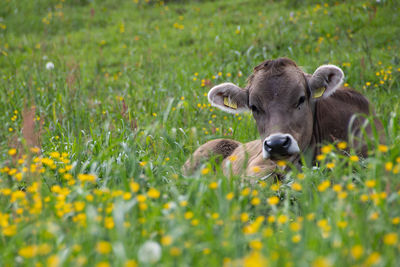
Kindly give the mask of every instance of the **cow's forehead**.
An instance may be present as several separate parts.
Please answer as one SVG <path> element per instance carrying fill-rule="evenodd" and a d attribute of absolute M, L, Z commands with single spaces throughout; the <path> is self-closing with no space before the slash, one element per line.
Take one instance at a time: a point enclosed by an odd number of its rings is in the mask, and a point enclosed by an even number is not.
<path fill-rule="evenodd" d="M 296 95 L 304 90 L 305 78 L 304 73 L 297 67 L 290 66 L 286 68 L 278 75 L 270 75 L 266 70 L 260 70 L 255 73 L 249 83 L 248 87 L 250 95 L 256 94 L 259 95 L 265 95 L 266 97 L 281 96 L 285 96 Z"/>

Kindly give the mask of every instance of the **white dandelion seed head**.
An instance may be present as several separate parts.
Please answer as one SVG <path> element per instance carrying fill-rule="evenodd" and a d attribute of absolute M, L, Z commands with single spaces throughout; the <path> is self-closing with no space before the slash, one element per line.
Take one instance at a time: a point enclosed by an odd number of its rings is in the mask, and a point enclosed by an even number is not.
<path fill-rule="evenodd" d="M 47 62 L 46 64 L 46 68 L 47 70 L 51 70 L 54 69 L 54 63 L 52 62 Z"/>
<path fill-rule="evenodd" d="M 139 249 L 138 254 L 138 258 L 140 262 L 147 263 L 154 263 L 160 260 L 161 256 L 161 246 L 156 242 L 148 240 Z"/>

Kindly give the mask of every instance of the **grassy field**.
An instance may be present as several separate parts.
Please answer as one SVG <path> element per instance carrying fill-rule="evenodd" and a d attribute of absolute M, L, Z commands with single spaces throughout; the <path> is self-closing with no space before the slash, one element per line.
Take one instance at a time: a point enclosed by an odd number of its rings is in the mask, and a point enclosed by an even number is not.
<path fill-rule="evenodd" d="M 0 135 L 0 266 L 313 266 L 396 266 L 400 261 L 400 105 L 400 4 L 395 1 L 284 1 L 239 0 L 223 1 L 166 1 L 12 0 L 1 0 L 0 5 Z M 179 169 L 187 158 L 201 143 L 224 136 L 245 142 L 259 137 L 251 114 L 230 115 L 209 107 L 206 94 L 213 85 L 228 81 L 244 86 L 253 67 L 264 60 L 282 56 L 290 57 L 311 74 L 319 65 L 329 63 L 341 66 L 346 76 L 345 86 L 353 87 L 368 96 L 384 125 L 388 139 L 387 144 L 373 146 L 367 159 L 335 153 L 337 144 L 327 144 L 316 169 L 306 165 L 301 172 L 293 170 L 282 184 L 260 183 L 253 186 L 237 177 L 225 178 L 219 168 L 214 174 L 210 165 L 192 177 L 184 177 Z"/>

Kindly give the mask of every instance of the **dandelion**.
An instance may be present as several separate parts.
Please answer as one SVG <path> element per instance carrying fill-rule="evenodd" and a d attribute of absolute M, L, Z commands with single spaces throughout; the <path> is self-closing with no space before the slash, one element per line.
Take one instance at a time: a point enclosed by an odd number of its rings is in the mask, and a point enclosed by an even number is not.
<path fill-rule="evenodd" d="M 229 200 L 233 199 L 234 195 L 234 194 L 235 193 L 231 192 L 226 195 L 226 199 Z"/>
<path fill-rule="evenodd" d="M 353 155 L 349 157 L 350 161 L 354 162 L 358 162 L 359 161 L 359 157 L 355 155 Z"/>
<path fill-rule="evenodd" d="M 368 188 L 372 188 L 376 186 L 376 180 L 367 180 L 365 183 L 365 184 Z"/>
<path fill-rule="evenodd" d="M 330 181 L 326 180 L 322 182 L 317 186 L 317 188 L 319 192 L 322 192 L 326 191 L 327 187 L 328 189 L 330 185 Z"/>
<path fill-rule="evenodd" d="M 380 144 L 379 146 L 378 144 L 378 150 L 383 153 L 386 153 L 388 151 L 388 147 L 385 145 Z"/>
<path fill-rule="evenodd" d="M 332 150 L 332 145 L 325 145 L 327 146 L 323 146 L 321 149 L 321 151 L 323 154 L 327 154 L 331 152 Z"/>
<path fill-rule="evenodd" d="M 299 173 L 298 175 L 297 173 L 297 177 L 299 180 L 303 180 L 305 178 L 305 174 L 303 173 Z"/>
<path fill-rule="evenodd" d="M 378 263 L 379 262 L 381 257 L 379 253 L 377 252 L 372 252 L 368 257 L 365 262 L 365 265 L 370 266 Z"/>
<path fill-rule="evenodd" d="M 262 201 L 258 198 L 256 197 L 251 200 L 251 204 L 255 206 L 259 205 L 261 202 Z"/>
<path fill-rule="evenodd" d="M 16 154 L 17 150 L 14 148 L 10 148 L 12 149 L 9 149 L 8 153 L 10 156 L 14 156 Z"/>
<path fill-rule="evenodd" d="M 164 235 L 161 239 L 161 244 L 165 246 L 167 246 L 171 244 L 172 244 L 173 239 L 172 238 L 171 236 L 167 235 L 165 237 Z"/>
<path fill-rule="evenodd" d="M 209 188 L 211 189 L 215 189 L 218 188 L 218 183 L 217 182 L 213 182 L 209 184 Z"/>
<path fill-rule="evenodd" d="M 153 188 L 150 188 L 147 193 L 147 194 L 149 197 L 150 198 L 156 199 L 160 197 L 160 193 L 157 189 Z"/>
<path fill-rule="evenodd" d="M 400 223 L 400 217 L 396 217 L 392 219 L 392 224 L 396 225 Z"/>
<path fill-rule="evenodd" d="M 300 230 L 301 228 L 301 224 L 297 222 L 293 222 L 291 223 L 290 224 L 290 229 L 294 232 L 296 232 Z"/>
<path fill-rule="evenodd" d="M 340 141 L 337 145 L 337 148 L 341 150 L 343 150 L 347 148 L 347 143 L 343 141 L 341 143 Z"/>
<path fill-rule="evenodd" d="M 247 213 L 242 213 L 240 216 L 240 220 L 243 222 L 247 222 L 249 219 L 249 214 Z"/>
<path fill-rule="evenodd" d="M 314 267 L 331 267 L 332 265 L 331 261 L 328 259 L 324 257 L 319 257 L 317 258 L 313 261 L 311 266 Z"/>
<path fill-rule="evenodd" d="M 189 220 L 193 218 L 194 217 L 194 213 L 190 211 L 186 212 L 184 215 L 185 219 Z"/>
<path fill-rule="evenodd" d="M 291 186 L 292 189 L 296 191 L 301 191 L 302 189 L 302 188 L 301 184 L 297 183 L 293 183 Z"/>
<path fill-rule="evenodd" d="M 385 165 L 385 170 L 387 171 L 391 171 L 393 168 L 393 163 L 391 162 L 386 162 Z"/>
<path fill-rule="evenodd" d="M 383 239 L 384 244 L 389 245 L 395 245 L 397 243 L 398 237 L 396 233 L 389 233 L 385 235 Z"/>
<path fill-rule="evenodd" d="M 204 168 L 201 170 L 201 174 L 204 175 L 208 174 L 210 172 L 209 168 Z"/>
<path fill-rule="evenodd" d="M 127 260 L 126 262 L 125 260 L 124 267 L 137 267 L 138 265 L 136 261 L 134 260 Z"/>
<path fill-rule="evenodd" d="M 329 169 L 333 169 L 335 167 L 335 163 L 334 162 L 330 162 L 326 164 L 326 167 Z"/>
<path fill-rule="evenodd" d="M 112 248 L 111 244 L 107 241 L 101 241 L 96 244 L 96 251 L 100 254 L 107 254 L 111 252 Z"/>
<path fill-rule="evenodd" d="M 326 156 L 322 154 L 320 154 L 316 156 L 317 161 L 323 161 L 324 160 Z"/>
<path fill-rule="evenodd" d="M 162 253 L 161 247 L 157 242 L 151 241 L 147 241 L 139 248 L 138 253 L 138 258 L 140 262 L 147 263 L 154 263 L 159 261 L 161 257 L 161 251 Z"/>
<path fill-rule="evenodd" d="M 172 256 L 176 256 L 174 257 L 181 255 L 182 252 L 180 248 L 176 247 L 172 247 L 170 250 L 170 255 Z"/>
<path fill-rule="evenodd" d="M 273 196 L 267 199 L 267 203 L 273 206 L 278 204 L 279 202 L 279 198 L 277 196 Z"/>
<path fill-rule="evenodd" d="M 255 250 L 261 250 L 263 246 L 262 242 L 259 240 L 253 240 L 249 242 L 249 244 L 250 248 L 251 248 Z"/>
<path fill-rule="evenodd" d="M 287 222 L 288 221 L 288 217 L 285 215 L 280 215 L 277 219 L 278 223 L 283 224 Z"/>
<path fill-rule="evenodd" d="M 252 166 L 252 171 L 255 173 L 257 173 L 261 171 L 261 168 L 258 166 L 254 166 L 253 168 Z"/>
<path fill-rule="evenodd" d="M 259 252 L 257 251 L 253 251 L 247 256 L 243 259 L 243 266 L 245 267 L 249 267 L 268 266 L 268 262 L 266 258 Z"/>
<path fill-rule="evenodd" d="M 299 234 L 297 234 L 292 237 L 292 242 L 295 243 L 299 243 L 301 240 L 301 235 Z"/>

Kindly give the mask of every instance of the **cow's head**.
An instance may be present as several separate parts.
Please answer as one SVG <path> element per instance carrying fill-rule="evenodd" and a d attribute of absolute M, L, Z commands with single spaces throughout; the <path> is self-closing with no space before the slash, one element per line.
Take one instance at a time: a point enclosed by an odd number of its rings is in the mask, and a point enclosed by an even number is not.
<path fill-rule="evenodd" d="M 207 95 L 211 104 L 229 113 L 236 113 L 251 110 L 256 121 L 259 133 L 263 142 L 263 158 L 279 159 L 286 158 L 305 150 L 310 143 L 313 129 L 313 106 L 318 97 L 327 98 L 342 84 L 344 73 L 339 67 L 332 65 L 324 65 L 317 68 L 313 75 L 304 73 L 292 60 L 285 58 L 280 58 L 275 60 L 268 60 L 254 68 L 253 74 L 249 77 L 247 87 L 243 89 L 231 83 L 223 83 L 212 88 Z"/>

